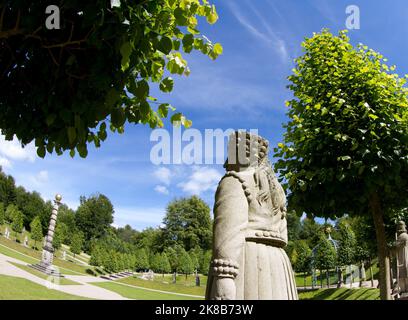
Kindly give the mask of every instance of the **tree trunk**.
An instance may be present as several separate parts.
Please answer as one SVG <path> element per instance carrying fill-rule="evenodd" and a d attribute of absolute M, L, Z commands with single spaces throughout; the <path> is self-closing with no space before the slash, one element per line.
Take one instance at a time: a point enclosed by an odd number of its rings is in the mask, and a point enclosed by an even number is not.
<path fill-rule="evenodd" d="M 327 288 L 330 288 L 329 276 L 329 272 L 330 271 L 326 270 L 326 278 Z"/>
<path fill-rule="evenodd" d="M 373 218 L 376 232 L 377 244 L 378 248 L 379 270 L 380 299 L 385 300 L 391 300 L 390 272 L 390 263 L 388 254 L 388 250 L 386 242 L 385 229 L 383 218 L 383 214 L 379 197 L 377 193 L 374 193 L 370 198 L 370 205 L 371 211 Z"/>
<path fill-rule="evenodd" d="M 319 274 L 320 278 L 321 288 L 323 288 L 323 281 L 322 272 L 319 268 Z"/>
<path fill-rule="evenodd" d="M 307 274 L 308 273 L 304 272 L 304 278 L 303 276 L 304 280 L 304 289 L 306 289 L 306 278 Z"/>
<path fill-rule="evenodd" d="M 343 282 L 342 276 L 343 278 L 342 271 L 341 267 L 339 268 L 338 269 L 338 281 L 337 288 L 340 288 Z"/>

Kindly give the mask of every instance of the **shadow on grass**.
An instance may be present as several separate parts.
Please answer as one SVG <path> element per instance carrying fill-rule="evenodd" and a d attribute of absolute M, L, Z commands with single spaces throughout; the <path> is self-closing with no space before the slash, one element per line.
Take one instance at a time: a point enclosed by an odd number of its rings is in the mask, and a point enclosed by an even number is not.
<path fill-rule="evenodd" d="M 309 294 L 306 300 L 373 300 L 377 299 L 378 293 L 373 289 L 349 289 L 343 288 L 339 289 L 333 288 L 331 289 L 319 289 L 311 290 L 307 291 Z"/>
<path fill-rule="evenodd" d="M 96 274 L 93 270 L 88 268 L 87 270 L 86 268 L 86 273 L 93 276 L 96 276 Z"/>

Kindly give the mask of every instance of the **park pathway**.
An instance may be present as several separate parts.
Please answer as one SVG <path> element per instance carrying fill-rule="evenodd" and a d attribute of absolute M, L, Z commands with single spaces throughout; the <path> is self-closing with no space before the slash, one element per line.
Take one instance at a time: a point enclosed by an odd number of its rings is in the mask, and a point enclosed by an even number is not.
<path fill-rule="evenodd" d="M 78 285 L 61 285 L 57 286 L 51 283 L 17 267 L 9 262 L 12 262 L 24 265 L 28 265 L 28 264 L 17 259 L 0 254 L 0 274 L 17 277 L 24 278 L 40 285 L 60 291 L 69 294 L 93 299 L 110 300 L 129 300 L 116 293 L 90 284 L 89 284 L 91 277 L 93 282 L 103 281 L 102 279 L 86 276 L 65 276 L 69 279 L 82 284 Z"/>

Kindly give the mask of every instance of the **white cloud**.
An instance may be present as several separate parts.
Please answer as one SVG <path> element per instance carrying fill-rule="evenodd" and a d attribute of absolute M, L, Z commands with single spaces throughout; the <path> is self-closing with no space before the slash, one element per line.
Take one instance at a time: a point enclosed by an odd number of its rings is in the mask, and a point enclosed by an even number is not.
<path fill-rule="evenodd" d="M 29 179 L 32 185 L 37 187 L 43 185 L 47 184 L 49 180 L 49 176 L 48 171 L 44 170 L 43 170 L 38 173 L 38 174 L 30 176 Z"/>
<path fill-rule="evenodd" d="M 34 162 L 36 157 L 36 152 L 34 144 L 32 142 L 24 147 L 21 146 L 21 144 L 15 136 L 12 141 L 7 141 L 3 135 L 0 135 L 0 155 L 10 160 L 25 161 Z"/>
<path fill-rule="evenodd" d="M 0 166 L 3 168 L 11 168 L 12 166 L 11 162 L 6 158 L 4 157 L 0 157 Z"/>
<path fill-rule="evenodd" d="M 166 185 L 170 185 L 172 174 L 172 173 L 169 169 L 164 167 L 161 167 L 156 170 L 155 169 L 154 175 L 159 181 Z"/>
<path fill-rule="evenodd" d="M 167 195 L 169 194 L 169 191 L 167 187 L 162 185 L 157 185 L 154 189 L 156 192 Z"/>
<path fill-rule="evenodd" d="M 286 43 L 284 39 L 279 36 L 265 19 L 263 15 L 249 2 L 247 3 L 252 12 L 255 14 L 257 22 L 261 24 L 263 32 L 262 32 L 252 23 L 244 16 L 237 5 L 232 2 L 228 2 L 231 11 L 234 16 L 242 26 L 248 30 L 253 36 L 259 38 L 265 43 L 273 48 L 278 54 L 283 62 L 290 62 Z"/>
<path fill-rule="evenodd" d="M 195 166 L 192 168 L 193 172 L 185 182 L 181 182 L 176 186 L 180 187 L 185 193 L 199 195 L 204 192 L 209 190 L 213 191 L 216 190 L 217 185 L 220 180 L 222 176 L 216 169 L 205 167 L 201 167 Z"/>

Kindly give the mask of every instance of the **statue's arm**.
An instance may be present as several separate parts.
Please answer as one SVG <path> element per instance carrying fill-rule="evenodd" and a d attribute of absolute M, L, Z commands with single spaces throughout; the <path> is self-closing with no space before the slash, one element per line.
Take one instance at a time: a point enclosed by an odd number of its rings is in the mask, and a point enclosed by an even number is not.
<path fill-rule="evenodd" d="M 220 183 L 216 195 L 216 200 L 214 210 L 214 248 L 212 266 L 212 272 L 215 278 L 215 292 L 214 297 L 217 299 L 235 299 L 235 289 L 234 278 L 239 274 L 239 259 L 242 253 L 245 241 L 245 232 L 248 220 L 248 203 L 239 180 L 231 176 L 227 176 Z"/>

